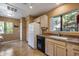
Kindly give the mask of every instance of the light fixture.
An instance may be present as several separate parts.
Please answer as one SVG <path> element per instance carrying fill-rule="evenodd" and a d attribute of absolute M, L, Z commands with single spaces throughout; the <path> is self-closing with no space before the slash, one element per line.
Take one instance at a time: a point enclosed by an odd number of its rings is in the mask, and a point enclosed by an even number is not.
<path fill-rule="evenodd" d="M 9 16 L 13 16 L 11 14 L 7 14 Z"/>
<path fill-rule="evenodd" d="M 29 6 L 30 9 L 32 9 L 32 6 Z"/>
<path fill-rule="evenodd" d="M 13 12 L 12 14 L 12 11 L 6 11 L 8 16 L 12 16 Z"/>
<path fill-rule="evenodd" d="M 60 5 L 60 3 L 56 3 L 56 5 Z"/>
<path fill-rule="evenodd" d="M 33 8 L 31 3 L 29 7 L 31 10 Z"/>

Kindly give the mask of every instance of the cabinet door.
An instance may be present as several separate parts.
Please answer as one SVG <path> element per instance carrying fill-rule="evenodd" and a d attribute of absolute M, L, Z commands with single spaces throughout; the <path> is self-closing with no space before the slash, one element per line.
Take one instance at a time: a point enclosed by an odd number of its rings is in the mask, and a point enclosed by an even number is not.
<path fill-rule="evenodd" d="M 50 56 L 53 56 L 54 54 L 54 47 L 53 43 L 47 40 L 46 39 L 45 46 L 45 53 Z"/>
<path fill-rule="evenodd" d="M 38 23 L 40 23 L 40 17 L 39 17 L 34 20 L 34 21 Z"/>
<path fill-rule="evenodd" d="M 73 50 L 73 55 L 75 56 L 79 56 L 79 50 Z"/>
<path fill-rule="evenodd" d="M 79 50 L 74 49 L 71 47 L 73 49 L 68 50 L 67 53 L 68 56 L 79 56 Z"/>
<path fill-rule="evenodd" d="M 60 45 L 55 44 L 55 56 L 66 56 L 66 47 L 64 47 Z"/>
<path fill-rule="evenodd" d="M 67 55 L 70 56 L 79 56 L 79 46 L 71 44 L 67 44 Z"/>
<path fill-rule="evenodd" d="M 42 17 L 41 15 L 41 27 L 48 27 L 48 16 L 47 15 L 43 15 Z"/>

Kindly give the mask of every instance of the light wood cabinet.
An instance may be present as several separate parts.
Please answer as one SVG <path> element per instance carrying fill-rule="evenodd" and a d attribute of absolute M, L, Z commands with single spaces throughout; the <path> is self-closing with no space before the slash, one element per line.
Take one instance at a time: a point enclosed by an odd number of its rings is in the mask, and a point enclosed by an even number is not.
<path fill-rule="evenodd" d="M 45 44 L 45 53 L 50 56 L 66 56 L 66 49 L 65 42 L 58 41 L 51 39 L 46 39 Z"/>
<path fill-rule="evenodd" d="M 38 23 L 40 23 L 41 19 L 40 17 L 39 17 L 34 20 L 34 21 Z"/>
<path fill-rule="evenodd" d="M 53 39 L 46 38 L 45 41 L 45 53 L 50 56 L 79 56 L 79 45 L 77 44 L 67 42 L 61 41 L 60 41 Z"/>
<path fill-rule="evenodd" d="M 79 50 L 73 50 L 73 55 L 75 56 L 79 56 Z"/>
<path fill-rule="evenodd" d="M 52 42 L 48 39 L 46 39 L 45 44 L 45 53 L 50 56 L 53 56 L 54 54 L 54 46 Z"/>
<path fill-rule="evenodd" d="M 42 29 L 43 28 L 48 28 L 48 16 L 47 15 L 43 15 L 39 17 L 34 20 L 34 22 L 36 22 L 40 23 Z"/>
<path fill-rule="evenodd" d="M 70 56 L 79 56 L 79 46 L 77 45 L 68 43 L 67 46 L 67 55 Z"/>
<path fill-rule="evenodd" d="M 46 15 L 44 15 L 40 17 L 41 19 L 40 24 L 41 22 L 41 27 L 48 28 L 48 16 Z"/>
<path fill-rule="evenodd" d="M 55 44 L 55 56 L 66 56 L 66 47 L 59 45 Z"/>

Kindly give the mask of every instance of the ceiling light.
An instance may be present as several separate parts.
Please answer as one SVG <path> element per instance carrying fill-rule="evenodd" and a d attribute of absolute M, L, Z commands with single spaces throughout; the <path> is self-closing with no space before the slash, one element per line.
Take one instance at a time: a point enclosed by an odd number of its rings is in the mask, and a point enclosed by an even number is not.
<path fill-rule="evenodd" d="M 56 3 L 56 5 L 60 5 L 60 3 Z"/>
<path fill-rule="evenodd" d="M 30 9 L 32 9 L 32 6 L 29 6 Z"/>
<path fill-rule="evenodd" d="M 29 7 L 31 10 L 33 8 L 31 3 Z"/>
<path fill-rule="evenodd" d="M 9 16 L 13 16 L 11 14 L 7 14 Z"/>

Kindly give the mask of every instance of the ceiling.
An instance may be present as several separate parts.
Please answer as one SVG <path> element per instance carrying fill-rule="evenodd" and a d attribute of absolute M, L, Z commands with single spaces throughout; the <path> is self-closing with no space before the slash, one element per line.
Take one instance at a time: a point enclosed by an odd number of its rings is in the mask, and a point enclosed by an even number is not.
<path fill-rule="evenodd" d="M 0 16 L 4 16 L 8 17 L 17 18 L 18 19 L 22 17 L 26 17 L 30 15 L 35 16 L 37 16 L 49 11 L 50 10 L 56 7 L 57 6 L 59 5 L 55 3 L 0 3 Z M 10 10 L 9 11 L 10 8 L 8 10 L 7 6 L 8 6 L 12 8 L 14 9 Z M 16 12 L 11 10 L 16 9 L 18 10 Z M 30 6 L 32 5 L 32 9 L 28 7 Z"/>

